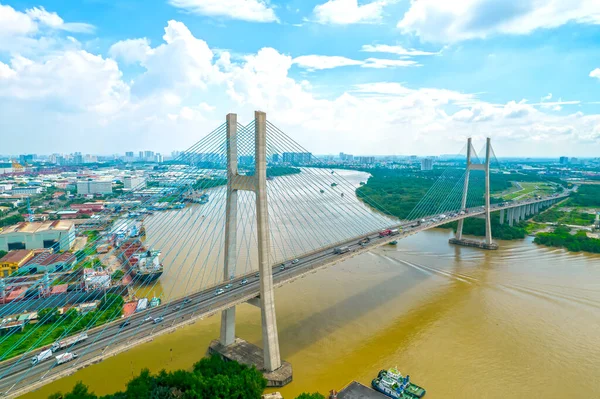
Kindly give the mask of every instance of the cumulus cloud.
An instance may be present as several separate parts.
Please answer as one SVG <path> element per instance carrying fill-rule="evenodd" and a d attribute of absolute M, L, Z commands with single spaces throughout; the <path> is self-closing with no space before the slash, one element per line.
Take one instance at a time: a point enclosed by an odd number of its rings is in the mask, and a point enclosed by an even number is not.
<path fill-rule="evenodd" d="M 316 6 L 313 10 L 314 17 L 317 22 L 323 24 L 343 25 L 361 23 L 375 23 L 380 21 L 382 17 L 384 7 L 394 1 L 390 0 L 377 0 L 361 5 L 358 4 L 358 0 L 328 0 L 327 2 Z"/>
<path fill-rule="evenodd" d="M 187 11 L 194 14 L 227 18 L 255 22 L 277 22 L 278 20 L 273 8 L 269 6 L 267 2 L 262 0 L 169 0 L 169 3 L 173 6 Z"/>
<path fill-rule="evenodd" d="M 589 76 L 593 78 L 597 78 L 600 79 L 600 68 L 597 68 L 593 70 L 589 73 Z"/>
<path fill-rule="evenodd" d="M 194 36 L 182 22 L 168 21 L 162 42 L 152 46 L 147 39 L 134 39 L 115 43 L 108 58 L 79 49 L 66 49 L 35 57 L 14 55 L 8 62 L 0 63 L 0 118 L 3 130 L 16 137 L 7 144 L 6 152 L 18 152 L 27 150 L 45 152 L 61 143 L 61 151 L 120 152 L 127 150 L 150 149 L 163 152 L 185 148 L 222 123 L 227 112 L 237 112 L 241 122 L 249 120 L 256 108 L 267 112 L 269 119 L 296 140 L 315 153 L 338 151 L 360 153 L 447 153 L 449 149 L 462 147 L 462 141 L 468 136 L 482 132 L 493 137 L 498 155 L 515 155 L 515 149 L 521 149 L 530 155 L 558 153 L 573 145 L 589 153 L 600 144 L 600 116 L 577 113 L 568 116 L 544 112 L 543 106 L 520 101 L 509 101 L 502 105 L 488 103 L 475 94 L 433 87 L 413 87 L 397 82 L 375 81 L 352 86 L 338 94 L 326 96 L 312 87 L 309 81 L 295 78 L 291 70 L 297 59 L 268 47 L 242 57 L 211 49 L 205 41 Z M 138 65 L 144 70 L 125 83 L 118 62 Z M 309 59 L 302 61 L 315 67 L 332 60 Z M 380 61 L 364 60 L 359 66 Z"/>
<path fill-rule="evenodd" d="M 537 29 L 554 28 L 571 22 L 585 24 L 600 24 L 600 2 L 587 0 L 554 0 L 550 1 L 528 0 L 464 0 L 457 2 L 442 0 L 411 0 L 410 7 L 398 24 L 402 32 L 416 35 L 427 41 L 449 43 L 501 34 L 511 34 L 516 35 L 527 34 Z"/>

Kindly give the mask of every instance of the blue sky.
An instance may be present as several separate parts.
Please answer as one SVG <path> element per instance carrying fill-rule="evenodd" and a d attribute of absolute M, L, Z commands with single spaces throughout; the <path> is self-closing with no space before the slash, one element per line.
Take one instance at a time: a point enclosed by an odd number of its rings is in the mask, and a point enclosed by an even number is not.
<path fill-rule="evenodd" d="M 458 152 L 469 135 L 480 141 L 491 135 L 498 156 L 596 156 L 600 155 L 600 37 L 600 2 L 587 0 L 368 0 L 270 0 L 148 0 L 16 1 L 0 0 L 0 134 L 3 139 L 0 154 L 69 152 L 114 153 L 147 149 L 163 152 L 186 148 L 224 120 L 225 113 L 237 112 L 241 121 L 251 119 L 254 108 L 267 111 L 269 119 L 306 147 L 317 153 L 398 154 L 430 154 Z"/>

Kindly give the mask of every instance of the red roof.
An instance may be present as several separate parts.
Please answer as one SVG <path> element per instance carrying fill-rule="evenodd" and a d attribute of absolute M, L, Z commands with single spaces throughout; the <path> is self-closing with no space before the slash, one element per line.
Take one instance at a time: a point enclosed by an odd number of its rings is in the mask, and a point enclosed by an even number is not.
<path fill-rule="evenodd" d="M 73 263 L 76 259 L 75 255 L 69 252 L 59 253 L 43 252 L 34 257 L 28 261 L 25 265 L 31 265 L 46 266 L 58 264 L 68 264 Z"/>
<path fill-rule="evenodd" d="M 123 316 L 125 317 L 129 316 L 135 312 L 137 305 L 137 301 L 132 301 L 134 302 L 129 302 L 124 304 L 123 311 Z"/>

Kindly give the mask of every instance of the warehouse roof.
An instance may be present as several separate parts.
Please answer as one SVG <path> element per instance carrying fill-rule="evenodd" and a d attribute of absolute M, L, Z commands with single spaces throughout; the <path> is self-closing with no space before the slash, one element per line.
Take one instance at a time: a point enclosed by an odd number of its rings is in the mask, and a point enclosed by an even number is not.
<path fill-rule="evenodd" d="M 30 222 L 23 222 L 3 228 L 0 232 L 0 235 L 15 233 L 26 233 L 33 234 L 40 233 L 48 231 L 69 231 L 74 225 L 72 221 L 62 220 L 58 220 L 56 221 Z"/>

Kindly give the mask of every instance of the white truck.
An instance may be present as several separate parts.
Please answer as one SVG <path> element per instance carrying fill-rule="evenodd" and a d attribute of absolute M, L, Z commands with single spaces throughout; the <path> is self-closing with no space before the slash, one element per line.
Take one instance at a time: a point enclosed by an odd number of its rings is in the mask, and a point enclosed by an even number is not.
<path fill-rule="evenodd" d="M 51 349 L 48 349 L 41 352 L 37 355 L 32 358 L 31 361 L 31 365 L 36 365 L 39 363 L 52 357 L 53 353 Z"/>
<path fill-rule="evenodd" d="M 66 353 L 58 355 L 55 357 L 57 366 L 58 365 L 63 364 L 73 360 L 77 358 L 79 356 L 75 353 L 66 352 Z"/>
<path fill-rule="evenodd" d="M 54 343 L 51 348 L 52 352 L 56 352 L 57 351 L 68 347 L 74 345 L 87 339 L 88 337 L 87 333 L 83 333 L 76 335 Z"/>

